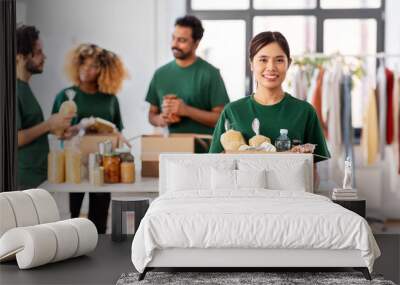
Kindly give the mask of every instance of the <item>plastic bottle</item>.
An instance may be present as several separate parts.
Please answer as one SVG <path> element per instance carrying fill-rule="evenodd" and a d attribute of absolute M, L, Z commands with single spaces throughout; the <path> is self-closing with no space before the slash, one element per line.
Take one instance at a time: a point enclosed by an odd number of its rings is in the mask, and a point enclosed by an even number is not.
<path fill-rule="evenodd" d="M 291 142 L 288 136 L 288 130 L 286 129 L 280 129 L 280 135 L 275 141 L 275 146 L 278 152 L 280 152 L 289 151 L 291 148 Z"/>
<path fill-rule="evenodd" d="M 50 153 L 49 151 L 48 156 L 48 181 L 51 183 L 64 183 L 65 181 L 65 151 L 60 146 L 60 141 L 56 139 L 56 137 L 52 135 L 49 138 Z"/>

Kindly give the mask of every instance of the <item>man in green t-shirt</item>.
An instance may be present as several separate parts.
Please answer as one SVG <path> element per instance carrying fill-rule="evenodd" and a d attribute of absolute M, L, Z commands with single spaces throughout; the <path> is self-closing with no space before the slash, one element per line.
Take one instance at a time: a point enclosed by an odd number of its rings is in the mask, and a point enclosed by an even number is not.
<path fill-rule="evenodd" d="M 17 98 L 17 112 L 18 150 L 17 154 L 18 158 L 17 183 L 19 189 L 37 188 L 47 177 L 47 157 L 49 149 L 47 134 L 59 128 L 64 128 L 68 127 L 72 118 L 57 114 L 52 115 L 49 119 L 45 121 L 42 110 L 29 85 L 30 78 L 34 74 L 39 74 L 43 72 L 44 63 L 46 58 L 43 52 L 42 44 L 39 38 L 39 32 L 34 26 L 22 26 L 17 29 L 16 37 L 17 39 L 17 54 L 16 58 L 17 80 L 16 84 Z"/>
<path fill-rule="evenodd" d="M 189 133 L 212 134 L 216 123 L 225 104 L 229 103 L 229 98 L 226 91 L 225 86 L 218 69 L 196 55 L 196 50 L 203 35 L 204 30 L 200 20 L 193 16 L 186 16 L 175 21 L 175 29 L 172 36 L 172 50 L 175 60 L 168 63 L 157 70 L 152 78 L 146 98 L 146 101 L 151 104 L 149 112 L 149 120 L 152 125 L 160 127 L 168 126 L 170 133 Z"/>

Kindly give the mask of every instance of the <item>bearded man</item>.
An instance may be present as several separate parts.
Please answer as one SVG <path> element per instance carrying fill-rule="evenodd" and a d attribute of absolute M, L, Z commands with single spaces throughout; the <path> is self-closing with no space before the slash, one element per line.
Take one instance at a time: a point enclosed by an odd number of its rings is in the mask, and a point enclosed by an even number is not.
<path fill-rule="evenodd" d="M 155 73 L 151 81 L 146 98 L 146 101 L 150 103 L 149 115 L 149 120 L 152 125 L 160 127 L 168 127 L 170 133 L 185 133 L 212 134 L 221 112 L 225 104 L 229 103 L 229 98 L 222 78 L 218 69 L 195 54 L 203 35 L 204 31 L 200 20 L 193 16 L 185 16 L 176 20 L 171 45 L 172 52 L 175 59 L 158 69 Z"/>
<path fill-rule="evenodd" d="M 29 83 L 32 75 L 42 73 L 46 57 L 43 51 L 42 43 L 39 37 L 39 31 L 33 26 L 25 26 L 18 27 L 16 35 L 17 45 L 16 63 L 17 79 L 16 85 L 17 97 L 17 115 L 18 145 L 17 183 L 19 190 L 35 188 L 47 179 L 47 157 L 49 150 L 47 135 L 60 128 L 67 128 L 70 124 L 72 117 L 60 114 L 54 114 L 44 121 L 44 116 L 37 99 L 31 89 Z"/>

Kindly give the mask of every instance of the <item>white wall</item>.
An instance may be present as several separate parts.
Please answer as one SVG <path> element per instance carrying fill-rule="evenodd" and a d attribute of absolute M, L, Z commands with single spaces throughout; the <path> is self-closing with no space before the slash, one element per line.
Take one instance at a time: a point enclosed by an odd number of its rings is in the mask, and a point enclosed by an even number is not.
<path fill-rule="evenodd" d="M 44 73 L 32 77 L 32 88 L 42 107 L 46 118 L 50 115 L 55 95 L 62 89 L 70 85 L 63 72 L 64 56 L 71 48 L 82 42 L 92 42 L 115 52 L 121 56 L 129 71 L 130 77 L 124 84 L 122 91 L 118 95 L 123 119 L 125 126 L 124 134 L 129 137 L 139 134 L 152 132 L 153 128 L 148 122 L 147 116 L 148 106 L 144 99 L 151 78 L 156 68 L 167 61 L 172 59 L 169 43 L 175 18 L 185 13 L 185 1 L 141 0 L 39 0 L 17 0 L 18 20 L 36 26 L 40 30 L 45 52 L 47 56 Z M 139 158 L 139 143 L 135 141 L 133 152 Z"/>
<path fill-rule="evenodd" d="M 155 21 L 156 21 L 156 31 L 157 38 L 155 42 L 156 48 L 156 58 L 157 66 L 160 66 L 173 59 L 170 46 L 172 37 L 172 33 L 174 29 L 174 25 L 176 18 L 183 16 L 186 12 L 186 0 L 157 0 L 156 9 L 157 9 Z"/>
<path fill-rule="evenodd" d="M 400 54 L 400 19 L 399 15 L 400 7 L 400 1 L 396 0 L 386 0 L 386 18 L 385 36 L 386 34 L 385 43 L 385 52 L 393 54 Z M 399 62 L 399 59 L 394 60 Z"/>

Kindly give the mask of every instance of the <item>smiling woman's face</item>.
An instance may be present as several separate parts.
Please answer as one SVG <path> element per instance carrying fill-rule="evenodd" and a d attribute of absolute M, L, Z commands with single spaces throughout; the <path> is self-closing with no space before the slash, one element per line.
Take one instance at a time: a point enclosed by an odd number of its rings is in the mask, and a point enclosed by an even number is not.
<path fill-rule="evenodd" d="M 285 78 L 287 70 L 289 66 L 289 60 L 282 48 L 281 48 L 277 42 L 273 42 L 268 44 L 259 50 L 255 55 L 251 63 L 251 68 L 253 72 L 259 87 L 264 87 L 265 89 L 272 90 L 280 89 L 281 85 Z"/>
<path fill-rule="evenodd" d="M 98 77 L 100 73 L 100 67 L 99 65 L 94 58 L 88 56 L 80 66 L 79 69 L 79 73 L 80 81 L 83 83 L 92 83 L 97 82 Z"/>

